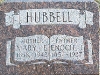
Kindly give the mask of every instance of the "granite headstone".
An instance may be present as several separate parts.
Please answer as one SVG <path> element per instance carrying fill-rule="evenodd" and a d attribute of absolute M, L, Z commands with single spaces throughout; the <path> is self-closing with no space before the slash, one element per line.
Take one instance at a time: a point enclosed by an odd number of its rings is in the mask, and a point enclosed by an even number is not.
<path fill-rule="evenodd" d="M 98 35 L 99 25 L 99 15 L 97 3 L 93 2 L 55 2 L 51 1 L 53 2 L 6 2 L 0 5 L 0 75 L 98 75 L 99 73 L 99 39 Z"/>

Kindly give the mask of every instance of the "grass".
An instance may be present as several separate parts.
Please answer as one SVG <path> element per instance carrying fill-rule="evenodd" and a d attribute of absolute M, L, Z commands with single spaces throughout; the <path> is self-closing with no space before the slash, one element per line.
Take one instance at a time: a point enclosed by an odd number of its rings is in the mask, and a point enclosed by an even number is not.
<path fill-rule="evenodd" d="M 99 7 L 99 12 L 100 10 L 100 0 L 94 0 L 98 3 Z"/>
<path fill-rule="evenodd" d="M 4 0 L 0 0 L 0 4 L 4 2 Z"/>

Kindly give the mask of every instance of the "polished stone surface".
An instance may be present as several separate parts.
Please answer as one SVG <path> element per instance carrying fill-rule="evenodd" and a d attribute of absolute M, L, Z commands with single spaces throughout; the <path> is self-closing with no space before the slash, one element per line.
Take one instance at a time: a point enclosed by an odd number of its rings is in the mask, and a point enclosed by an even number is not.
<path fill-rule="evenodd" d="M 85 75 L 83 74 L 92 75 L 98 75 L 99 71 L 99 39 L 98 35 L 99 25 L 99 14 L 97 5 L 93 2 L 49 2 L 51 3 L 45 2 L 35 2 L 29 3 L 21 2 L 19 3 L 7 3 L 1 4 L 0 9 L 0 75 L 70 75 L 74 74 Z M 78 24 L 77 25 L 73 24 L 54 24 L 38 25 L 34 26 L 34 24 L 32 25 L 22 25 L 18 28 L 17 29 L 13 27 L 13 24 L 7 26 L 5 22 L 8 21 L 4 18 L 8 15 L 4 14 L 9 12 L 14 11 L 15 15 L 18 11 L 23 10 L 27 10 L 29 9 L 75 9 L 80 10 L 80 19 L 81 17 L 83 21 L 81 23 L 83 23 L 83 25 L 81 25 L 79 26 L 80 23 Z M 93 13 L 93 20 L 89 20 L 90 18 L 90 16 L 87 22 L 87 18 L 83 19 L 88 16 L 84 15 L 87 12 L 84 12 L 85 10 Z M 34 56 L 35 55 L 29 53 L 35 53 L 32 51 L 36 51 L 40 52 L 36 58 L 38 58 L 38 60 L 33 60 Z M 42 53 L 45 50 L 49 54 L 46 58 L 46 54 Z M 80 53 L 82 56 L 79 57 L 79 51 L 82 51 L 82 54 Z M 18 22 L 16 18 L 14 21 L 14 24 Z M 93 25 L 90 24 L 90 21 L 93 21 Z M 28 40 L 33 40 L 33 46 L 31 41 Z M 81 27 L 85 24 L 87 25 L 84 27 Z M 36 39 L 34 44 L 34 40 L 33 38 L 34 38 Z M 39 40 L 37 42 L 37 38 L 41 40 Z M 67 38 L 67 44 L 65 41 Z M 35 37 L 34 37 L 35 35 L 39 35 Z M 42 38 L 42 36 L 45 36 L 45 37 Z M 54 56 L 54 58 L 52 57 L 49 56 Z M 46 60 L 49 59 L 51 58 L 51 60 Z M 41 36 L 41 37 L 37 37 L 40 36 Z M 42 40 L 44 39 L 45 41 Z M 71 51 L 74 50 L 73 52 Z M 33 56 L 29 56 L 32 55 L 33 55 Z M 43 57 L 38 57 L 41 56 Z M 65 57 L 60 57 L 63 56 Z M 51 49 L 50 47 L 51 45 Z"/>

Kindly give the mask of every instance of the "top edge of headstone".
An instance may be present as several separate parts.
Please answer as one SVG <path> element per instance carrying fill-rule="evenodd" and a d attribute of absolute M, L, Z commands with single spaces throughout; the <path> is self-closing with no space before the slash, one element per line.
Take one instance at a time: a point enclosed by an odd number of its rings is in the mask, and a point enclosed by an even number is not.
<path fill-rule="evenodd" d="M 6 0 L 3 2 L 60 2 L 58 1 L 65 2 L 93 2 L 95 0 Z"/>

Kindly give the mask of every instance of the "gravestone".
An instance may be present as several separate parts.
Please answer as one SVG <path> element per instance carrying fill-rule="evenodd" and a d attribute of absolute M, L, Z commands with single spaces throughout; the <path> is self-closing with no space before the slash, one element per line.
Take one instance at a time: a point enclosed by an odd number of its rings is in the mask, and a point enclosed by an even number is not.
<path fill-rule="evenodd" d="M 99 15 L 97 3 L 88 1 L 86 2 L 60 2 L 62 1 L 56 2 L 52 1 L 50 2 L 6 2 L 0 5 L 0 75 L 98 75 L 99 73 L 99 39 L 98 35 L 99 23 Z"/>

